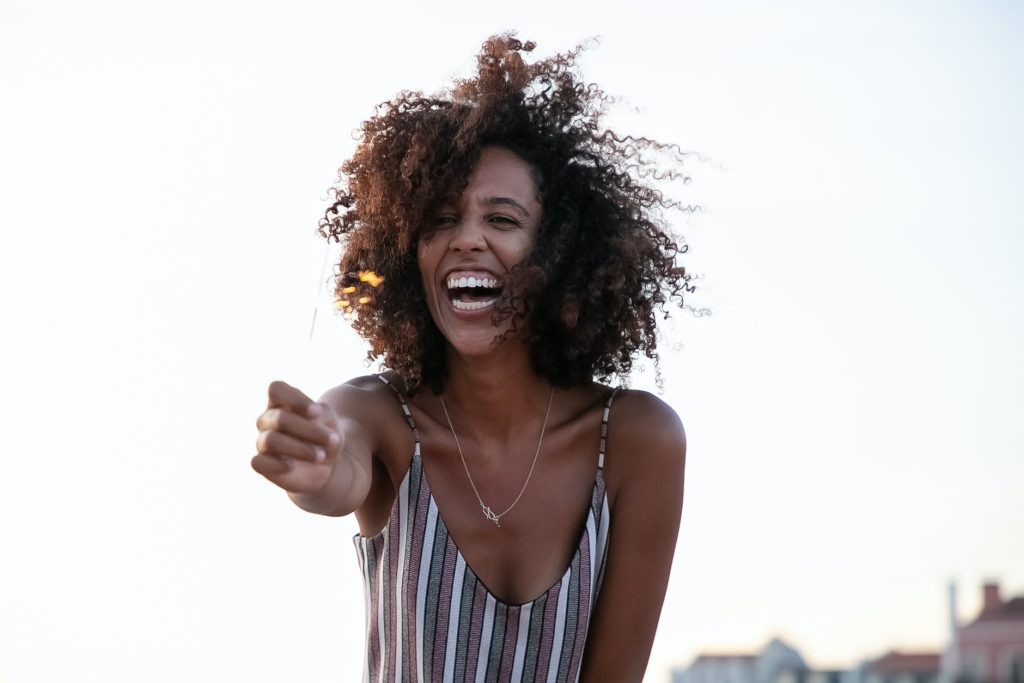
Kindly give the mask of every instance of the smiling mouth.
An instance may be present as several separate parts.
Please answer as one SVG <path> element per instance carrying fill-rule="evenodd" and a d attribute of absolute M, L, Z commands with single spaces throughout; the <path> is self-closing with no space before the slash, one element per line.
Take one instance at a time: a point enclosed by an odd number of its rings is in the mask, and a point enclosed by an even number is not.
<path fill-rule="evenodd" d="M 449 300 L 455 309 L 465 311 L 474 311 L 490 307 L 496 303 L 501 291 L 498 281 L 493 278 L 468 276 L 470 277 L 451 277 L 446 282 Z"/>

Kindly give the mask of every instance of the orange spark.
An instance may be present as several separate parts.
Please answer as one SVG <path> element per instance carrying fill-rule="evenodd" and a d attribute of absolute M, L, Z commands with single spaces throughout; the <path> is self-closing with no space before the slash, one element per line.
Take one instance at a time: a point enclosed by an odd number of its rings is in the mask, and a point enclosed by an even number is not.
<path fill-rule="evenodd" d="M 368 283 L 373 287 L 377 287 L 384 279 L 372 271 L 360 271 L 358 275 L 360 281 Z"/>

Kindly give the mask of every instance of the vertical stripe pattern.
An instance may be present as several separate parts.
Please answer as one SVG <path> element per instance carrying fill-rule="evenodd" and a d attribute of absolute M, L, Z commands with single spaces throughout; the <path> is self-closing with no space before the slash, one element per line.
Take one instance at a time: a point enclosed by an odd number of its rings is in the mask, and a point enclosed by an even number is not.
<path fill-rule="evenodd" d="M 478 681 L 486 683 L 514 681 L 559 683 L 578 680 L 591 613 L 597 598 L 607 554 L 609 514 L 602 472 L 609 410 L 615 392 L 611 393 L 603 413 L 597 472 L 587 520 L 574 556 L 562 577 L 541 596 L 524 605 L 509 605 L 492 596 L 464 559 L 446 529 L 423 475 L 419 439 L 409 407 L 402 400 L 402 409 L 416 441 L 410 468 L 400 487 L 386 527 L 375 537 L 355 536 L 354 541 L 364 582 L 366 625 L 366 656 L 363 681 L 430 683 Z"/>

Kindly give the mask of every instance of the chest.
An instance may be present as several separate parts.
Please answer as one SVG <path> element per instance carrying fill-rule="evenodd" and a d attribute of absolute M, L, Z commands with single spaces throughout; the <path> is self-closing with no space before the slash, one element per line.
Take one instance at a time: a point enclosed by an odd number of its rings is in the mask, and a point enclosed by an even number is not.
<path fill-rule="evenodd" d="M 519 572 L 485 574 L 478 559 L 466 558 L 447 531 L 427 486 L 420 457 L 416 456 L 399 488 L 391 517 L 383 532 L 371 538 L 356 537 L 356 547 L 365 582 L 367 625 L 367 672 L 370 680 L 406 680 L 406 671 L 418 673 L 410 680 L 535 680 L 577 680 L 592 615 L 602 581 L 607 543 L 607 507 L 602 504 L 598 525 L 592 516 L 567 566 L 541 589 L 528 587 L 523 579 L 536 580 L 537 558 L 526 558 Z M 495 589 L 507 577 L 510 583 Z"/>
<path fill-rule="evenodd" d="M 460 437 L 458 447 L 450 429 L 421 414 L 417 421 L 420 453 L 417 491 L 410 493 L 413 506 L 433 505 L 436 518 L 429 530 L 424 522 L 423 534 L 432 533 L 423 542 L 434 543 L 444 534 L 471 573 L 493 597 L 508 604 L 523 604 L 538 598 L 559 581 L 585 544 L 588 524 L 595 527 L 594 510 L 604 502 L 603 488 L 598 490 L 598 460 L 600 441 L 600 412 L 594 412 L 548 430 L 538 452 L 538 434 L 528 434 L 504 444 L 485 443 L 468 434 Z M 410 473 L 392 473 L 391 480 L 402 482 Z M 405 453 L 415 450 L 415 442 L 410 436 Z M 483 512 L 488 507 L 492 514 L 490 518 Z"/>

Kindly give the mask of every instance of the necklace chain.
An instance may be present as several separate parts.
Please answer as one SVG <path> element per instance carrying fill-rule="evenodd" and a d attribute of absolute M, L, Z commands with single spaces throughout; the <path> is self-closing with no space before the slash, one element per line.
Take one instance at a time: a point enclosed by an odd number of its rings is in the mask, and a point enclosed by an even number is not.
<path fill-rule="evenodd" d="M 449 415 L 443 396 L 440 396 L 441 404 L 447 421 L 455 442 L 459 456 L 470 484 L 486 519 L 493 522 L 496 526 L 500 527 L 500 518 L 512 510 L 522 497 L 530 481 L 539 456 L 553 400 L 553 387 L 549 396 L 549 401 L 545 415 L 532 464 L 522 488 L 511 504 L 502 513 L 494 513 L 491 507 L 485 504 L 482 499 L 471 475 L 458 438 Z"/>

